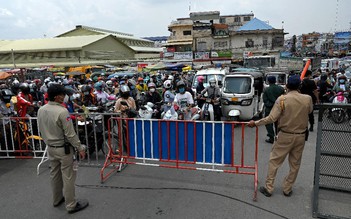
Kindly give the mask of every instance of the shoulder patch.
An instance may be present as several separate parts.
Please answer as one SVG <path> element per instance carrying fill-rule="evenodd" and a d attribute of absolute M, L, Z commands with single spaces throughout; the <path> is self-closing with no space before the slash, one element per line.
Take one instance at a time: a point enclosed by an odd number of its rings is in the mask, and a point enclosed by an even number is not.
<path fill-rule="evenodd" d="M 66 118 L 66 121 L 70 121 L 71 119 L 70 115 L 69 114 Z"/>

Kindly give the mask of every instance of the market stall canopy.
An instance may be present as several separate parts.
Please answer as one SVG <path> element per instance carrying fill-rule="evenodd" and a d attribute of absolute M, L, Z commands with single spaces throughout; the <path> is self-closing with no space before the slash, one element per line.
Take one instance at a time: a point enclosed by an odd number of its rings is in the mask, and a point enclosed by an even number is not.
<path fill-rule="evenodd" d="M 2 80 L 7 79 L 7 78 L 12 76 L 12 74 L 5 72 L 0 72 L 0 80 Z"/>
<path fill-rule="evenodd" d="M 108 76 L 108 79 L 120 77 L 121 79 L 121 77 L 126 76 L 130 78 L 134 76 L 135 74 L 136 76 L 136 72 L 122 71 L 118 72 L 117 72 Z"/>
<path fill-rule="evenodd" d="M 178 64 L 170 64 L 166 65 L 166 68 L 164 69 L 169 70 L 180 71 L 187 65 L 185 65 L 181 63 L 176 63 Z"/>
<path fill-rule="evenodd" d="M 149 66 L 147 66 L 142 70 L 145 71 L 149 71 L 162 70 L 166 68 L 167 66 L 166 64 L 162 62 L 158 62 L 157 64 Z"/>

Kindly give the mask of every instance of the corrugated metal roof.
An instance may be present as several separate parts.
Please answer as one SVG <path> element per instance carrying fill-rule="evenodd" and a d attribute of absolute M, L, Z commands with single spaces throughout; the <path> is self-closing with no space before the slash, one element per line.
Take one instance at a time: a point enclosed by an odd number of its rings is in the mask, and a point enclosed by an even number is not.
<path fill-rule="evenodd" d="M 52 38 L 32 39 L 18 40 L 10 41 L 6 41 L 9 43 L 3 43 L 0 40 L 0 52 L 7 52 L 13 50 L 18 52 L 25 51 L 38 51 L 69 50 L 73 50 L 77 49 L 78 50 L 85 46 L 102 39 L 109 36 L 107 35 L 90 35 L 88 36 L 80 36 L 68 37 Z"/>
<path fill-rule="evenodd" d="M 269 30 L 274 29 L 273 27 L 262 21 L 256 18 L 253 19 L 238 29 L 237 31 L 244 31 L 261 30 Z"/>
<path fill-rule="evenodd" d="M 145 47 L 139 47 L 133 46 L 129 46 L 130 48 L 137 52 L 162 52 L 162 48 Z"/>
<path fill-rule="evenodd" d="M 145 39 L 137 37 L 136 37 L 132 34 L 124 33 L 116 31 L 112 31 L 104 29 L 92 27 L 80 25 L 78 25 L 75 30 L 79 28 L 80 28 L 84 29 L 101 33 L 109 35 L 113 35 L 118 38 L 125 39 L 135 40 L 139 41 L 152 42 L 152 41 Z M 72 31 L 74 31 L 73 29 Z M 61 35 L 63 35 L 62 33 Z"/>

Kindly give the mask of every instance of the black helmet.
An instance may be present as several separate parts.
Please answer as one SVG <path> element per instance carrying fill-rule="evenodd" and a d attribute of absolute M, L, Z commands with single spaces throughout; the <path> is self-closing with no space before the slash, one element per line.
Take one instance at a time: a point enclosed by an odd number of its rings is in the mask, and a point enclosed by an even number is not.
<path fill-rule="evenodd" d="M 89 94 L 91 92 L 92 88 L 91 86 L 87 85 L 83 85 L 81 89 L 82 92 L 84 93 L 88 92 L 86 93 Z"/>
<path fill-rule="evenodd" d="M 181 80 L 177 82 L 177 88 L 184 86 L 185 88 L 185 83 Z"/>
<path fill-rule="evenodd" d="M 11 90 L 7 89 L 3 89 L 2 91 L 1 89 L 1 97 L 5 103 L 9 103 L 12 97 L 13 96 L 14 96 L 13 92 Z"/>
<path fill-rule="evenodd" d="M 29 83 L 30 92 L 34 92 L 37 91 L 37 85 L 35 83 L 31 83 L 30 85 Z"/>
<path fill-rule="evenodd" d="M 30 88 L 28 83 L 21 83 L 19 87 L 20 90 L 25 94 L 29 94 L 30 92 Z"/>

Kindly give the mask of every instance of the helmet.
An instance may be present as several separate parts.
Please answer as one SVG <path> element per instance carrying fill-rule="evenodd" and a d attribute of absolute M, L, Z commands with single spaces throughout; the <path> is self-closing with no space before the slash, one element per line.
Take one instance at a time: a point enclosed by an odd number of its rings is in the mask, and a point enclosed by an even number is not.
<path fill-rule="evenodd" d="M 88 85 L 83 85 L 81 89 L 82 92 L 86 94 L 89 94 L 91 91 L 92 87 Z"/>
<path fill-rule="evenodd" d="M 210 86 L 214 87 L 216 84 L 216 79 L 215 78 L 211 78 L 210 80 L 209 78 L 209 82 Z"/>
<path fill-rule="evenodd" d="M 112 80 L 108 80 L 106 83 L 106 86 L 110 88 L 113 86 L 113 81 Z"/>
<path fill-rule="evenodd" d="M 185 83 L 181 80 L 177 82 L 177 88 L 181 87 L 182 86 L 186 87 L 185 86 Z"/>
<path fill-rule="evenodd" d="M 29 84 L 27 83 L 21 83 L 19 87 L 20 90 L 25 94 L 29 94 L 30 90 Z"/>
<path fill-rule="evenodd" d="M 12 97 L 13 96 L 14 96 L 13 92 L 11 90 L 7 89 L 3 89 L 2 91 L 1 89 L 1 96 L 5 103 L 10 103 L 10 101 Z"/>
<path fill-rule="evenodd" d="M 140 77 L 138 78 L 138 82 L 143 81 L 143 79 L 144 78 Z"/>
<path fill-rule="evenodd" d="M 48 78 L 44 79 L 44 83 L 47 85 L 50 81 L 51 83 L 51 78 L 50 77 L 46 77 Z"/>
<path fill-rule="evenodd" d="M 1 84 L 0 86 L 0 90 L 4 89 L 8 89 L 8 86 L 5 84 Z"/>
<path fill-rule="evenodd" d="M 156 88 L 156 87 L 155 83 L 152 82 L 148 84 L 148 88 L 152 87 Z"/>
<path fill-rule="evenodd" d="M 37 86 L 41 85 L 41 80 L 39 79 L 34 79 L 33 81 Z"/>
<path fill-rule="evenodd" d="M 128 86 L 126 85 L 122 85 L 120 89 L 121 92 L 123 93 L 130 92 L 130 90 Z"/>
<path fill-rule="evenodd" d="M 95 90 L 100 91 L 102 90 L 103 86 L 103 85 L 100 81 L 94 84 L 94 86 Z"/>
<path fill-rule="evenodd" d="M 20 84 L 18 80 L 16 78 L 12 83 L 12 85 L 16 85 L 15 84 L 19 85 Z"/>
<path fill-rule="evenodd" d="M 136 84 L 135 80 L 131 79 L 129 79 L 128 82 L 128 84 L 132 85 L 130 86 L 135 86 Z"/>
<path fill-rule="evenodd" d="M 172 81 L 170 80 L 166 80 L 163 84 L 164 88 L 166 89 L 170 89 L 172 86 Z"/>
<path fill-rule="evenodd" d="M 203 82 L 205 80 L 204 76 L 201 76 L 201 75 L 197 77 L 197 81 L 199 82 Z"/>
<path fill-rule="evenodd" d="M 31 92 L 35 92 L 37 89 L 37 85 L 34 83 L 30 84 L 29 83 L 29 87 Z"/>
<path fill-rule="evenodd" d="M 173 75 L 169 75 L 168 78 L 168 80 L 172 80 L 170 81 L 174 80 L 174 76 Z"/>
<path fill-rule="evenodd" d="M 87 84 L 93 82 L 91 78 L 87 78 L 89 79 L 86 79 L 86 82 Z"/>

